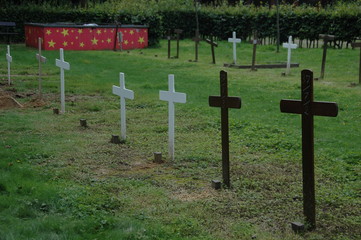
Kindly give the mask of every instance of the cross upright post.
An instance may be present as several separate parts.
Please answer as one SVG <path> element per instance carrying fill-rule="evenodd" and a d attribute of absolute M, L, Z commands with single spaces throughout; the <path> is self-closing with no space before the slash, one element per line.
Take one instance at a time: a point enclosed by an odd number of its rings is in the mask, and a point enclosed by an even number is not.
<path fill-rule="evenodd" d="M 202 40 L 199 35 L 199 31 L 197 30 L 196 29 L 195 37 L 192 38 L 192 39 L 195 43 L 195 62 L 199 61 L 198 60 L 198 46 L 200 41 Z"/>
<path fill-rule="evenodd" d="M 120 113 L 121 133 L 121 138 L 124 142 L 126 139 L 126 99 L 130 99 L 133 100 L 134 98 L 134 92 L 125 88 L 125 82 L 124 73 L 120 73 L 120 87 L 113 85 L 112 89 L 112 93 L 120 97 Z"/>
<path fill-rule="evenodd" d="M 117 35 L 117 37 L 119 45 L 120 51 L 124 50 L 123 49 L 122 46 L 123 40 L 123 36 L 122 32 L 118 32 Z"/>
<path fill-rule="evenodd" d="M 214 43 L 212 36 L 211 39 L 206 39 L 205 41 L 209 44 L 211 45 L 212 59 L 212 63 L 215 64 L 216 64 L 215 56 L 215 52 L 214 47 L 218 47 L 218 45 L 215 41 Z"/>
<path fill-rule="evenodd" d="M 8 67 L 8 85 L 11 85 L 11 81 L 10 66 L 12 61 L 12 57 L 10 53 L 10 47 L 11 46 L 7 45 L 7 51 L 6 58 L 8 65 L 7 63 Z"/>
<path fill-rule="evenodd" d="M 180 34 L 184 31 L 181 29 L 175 29 L 174 32 L 176 33 L 177 47 L 177 56 L 176 54 L 175 58 L 179 58 L 179 48 Z"/>
<path fill-rule="evenodd" d="M 171 38 L 172 38 L 169 30 L 168 33 L 168 37 L 167 35 L 168 45 L 168 59 L 172 58 L 171 57 Z"/>
<path fill-rule="evenodd" d="M 186 103 L 186 94 L 184 93 L 175 92 L 174 80 L 174 76 L 175 75 L 172 74 L 168 75 L 168 91 L 160 91 L 159 94 L 160 100 L 167 101 L 168 101 L 168 135 L 169 139 L 168 142 L 169 156 L 173 162 L 174 160 L 174 135 L 175 123 L 174 116 L 175 114 L 174 103 Z"/>
<path fill-rule="evenodd" d="M 229 134 L 228 111 L 229 108 L 237 108 L 237 109 L 241 108 L 241 99 L 238 97 L 229 97 L 228 94 L 227 72 L 221 70 L 220 75 L 220 96 L 209 96 L 209 106 L 214 107 L 221 107 L 221 123 L 222 145 L 222 168 L 223 182 L 228 188 L 231 186 L 230 181 L 230 174 L 229 151 Z"/>
<path fill-rule="evenodd" d="M 58 59 L 56 59 L 56 66 L 60 68 L 60 72 L 61 90 L 61 113 L 65 113 L 65 88 L 64 73 L 64 69 L 68 70 L 70 69 L 70 65 L 68 62 L 64 61 L 64 55 L 63 50 L 64 49 L 60 48 L 60 60 Z"/>
<path fill-rule="evenodd" d="M 232 34 L 232 38 L 228 38 L 228 42 L 229 42 L 233 44 L 233 61 L 236 66 L 237 55 L 236 57 L 236 45 L 237 43 L 241 43 L 241 39 L 237 39 L 236 36 L 236 32 L 233 32 Z"/>
<path fill-rule="evenodd" d="M 38 40 L 38 53 L 36 54 L 36 58 L 38 61 L 38 85 L 39 97 L 41 100 L 42 96 L 42 63 L 46 63 L 47 60 L 46 57 L 42 56 L 42 38 L 39 37 Z"/>
<path fill-rule="evenodd" d="M 257 70 L 255 66 L 256 60 L 256 51 L 258 42 L 257 31 L 254 32 L 253 47 L 252 63 L 252 65 L 251 70 L 254 71 L 256 71 Z"/>
<path fill-rule="evenodd" d="M 336 37 L 335 35 L 319 34 L 319 38 L 324 40 L 323 51 L 322 61 L 321 70 L 321 74 L 320 79 L 323 79 L 324 77 L 325 66 L 326 60 L 327 50 L 328 46 L 328 42 L 335 39 Z"/>
<path fill-rule="evenodd" d="M 287 60 L 287 68 L 286 73 L 289 74 L 290 74 L 291 62 L 291 49 L 296 49 L 298 45 L 297 44 L 293 44 L 292 37 L 293 36 L 289 36 L 288 41 L 288 43 L 283 43 L 283 47 L 288 49 Z"/>
<path fill-rule="evenodd" d="M 316 216 L 315 187 L 314 164 L 314 125 L 313 116 L 323 116 L 336 117 L 338 113 L 338 105 L 333 102 L 317 102 L 313 101 L 313 72 L 309 70 L 303 70 L 301 73 L 301 100 L 281 100 L 280 107 L 281 112 L 286 113 L 302 114 L 302 163 L 303 185 L 303 211 L 306 218 L 306 221 L 309 225 L 309 230 L 312 230 L 316 228 Z"/>
<path fill-rule="evenodd" d="M 360 54 L 359 69 L 359 84 L 361 84 L 361 42 L 353 42 L 355 43 L 351 43 L 352 48 L 358 48 L 356 47 L 360 48 Z"/>

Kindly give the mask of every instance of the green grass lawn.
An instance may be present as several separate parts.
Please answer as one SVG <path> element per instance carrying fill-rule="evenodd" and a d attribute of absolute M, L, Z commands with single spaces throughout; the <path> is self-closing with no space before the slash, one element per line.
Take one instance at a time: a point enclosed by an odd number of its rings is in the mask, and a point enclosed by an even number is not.
<path fill-rule="evenodd" d="M 167 59 L 166 41 L 161 41 L 162 47 L 124 52 L 102 51 L 65 51 L 65 58 L 71 65 L 70 71 L 65 71 L 66 103 L 66 115 L 53 115 L 52 108 L 60 108 L 59 70 L 55 65 L 55 58 L 59 58 L 59 51 L 43 51 L 48 61 L 43 67 L 43 86 L 45 106 L 32 108 L 37 91 L 37 74 L 36 49 L 12 44 L 11 52 L 13 57 L 12 71 L 14 75 L 12 87 L 6 86 L 7 76 L 1 76 L 2 89 L 21 96 L 16 99 L 26 106 L 22 109 L 0 110 L 0 239 L 224 239 L 325 239 L 344 240 L 361 238 L 360 182 L 361 136 L 361 88 L 358 84 L 359 51 L 348 49 L 328 49 L 325 79 L 314 82 L 315 101 L 333 101 L 339 104 L 339 114 L 336 118 L 315 117 L 315 142 L 317 230 L 301 235 L 294 235 L 289 222 L 298 221 L 303 222 L 302 205 L 301 138 L 301 119 L 299 115 L 280 113 L 279 106 L 280 99 L 300 99 L 300 70 L 312 69 L 316 78 L 320 75 L 322 49 L 295 49 L 291 61 L 300 63 L 300 68 L 292 68 L 290 76 L 282 77 L 283 69 L 260 69 L 256 72 L 222 67 L 223 63 L 232 63 L 232 45 L 221 41 L 216 51 L 217 65 L 211 64 L 210 46 L 202 41 L 198 63 L 188 61 L 194 58 L 194 43 L 185 39 L 181 44 L 180 59 Z M 218 191 L 211 189 L 211 179 L 221 179 L 220 109 L 208 107 L 208 95 L 219 95 L 219 70 L 228 71 L 229 95 L 242 97 L 242 109 L 230 109 L 230 129 L 231 189 Z M 175 162 L 167 160 L 167 103 L 159 100 L 159 90 L 168 90 L 168 74 L 175 74 L 175 91 L 187 93 L 187 104 L 176 104 Z M 118 145 L 108 143 L 112 134 L 120 134 L 119 117 L 119 97 L 112 94 L 112 85 L 119 85 L 119 72 L 125 72 L 126 87 L 134 91 L 136 99 L 127 101 L 127 143 Z M 285 62 L 287 55 L 286 48 L 276 53 L 276 46 L 258 46 L 257 64 Z M 252 45 L 242 43 L 237 53 L 239 64 L 251 64 Z M 0 74 L 6 75 L 5 45 L 0 45 Z M 152 163 L 155 151 L 162 151 L 166 163 L 159 165 Z M 89 127 L 84 129 L 79 126 L 79 118 L 87 119 Z"/>

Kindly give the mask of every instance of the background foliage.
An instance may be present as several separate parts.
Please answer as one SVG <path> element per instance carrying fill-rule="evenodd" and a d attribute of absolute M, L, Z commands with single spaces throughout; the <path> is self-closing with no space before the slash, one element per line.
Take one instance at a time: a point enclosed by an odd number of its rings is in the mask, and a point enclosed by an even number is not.
<path fill-rule="evenodd" d="M 184 29 L 183 37 L 188 38 L 193 36 L 196 28 L 195 7 L 192 0 L 174 1 L 151 0 L 125 1 L 110 0 L 103 3 L 93 2 L 91 7 L 83 8 L 70 5 L 58 6 L 47 3 L 40 4 L 14 5 L 6 4 L 0 11 L 0 21 L 13 21 L 17 23 L 16 31 L 20 34 L 15 41 L 24 41 L 24 22 L 31 22 L 43 23 L 66 22 L 86 23 L 90 22 L 101 23 L 112 23 L 116 21 L 126 24 L 145 24 L 149 26 L 149 32 L 150 46 L 157 46 L 160 38 L 164 37 L 167 32 L 176 28 Z M 285 4 L 280 6 L 281 41 L 286 41 L 288 35 L 309 42 L 317 40 L 320 33 L 325 33 L 337 35 L 339 41 L 350 43 L 361 36 L 361 1 L 351 3 L 340 3 L 328 8 L 322 9 L 304 5 L 297 7 Z M 197 9 L 199 13 L 200 33 L 207 36 L 212 35 L 219 39 L 226 39 L 230 36 L 232 31 L 236 31 L 238 36 L 244 39 L 251 37 L 254 30 L 258 31 L 260 38 L 274 40 L 276 36 L 276 22 L 277 12 L 275 7 L 256 7 L 252 5 L 245 5 L 230 6 L 223 4 L 216 7 L 197 4 Z"/>

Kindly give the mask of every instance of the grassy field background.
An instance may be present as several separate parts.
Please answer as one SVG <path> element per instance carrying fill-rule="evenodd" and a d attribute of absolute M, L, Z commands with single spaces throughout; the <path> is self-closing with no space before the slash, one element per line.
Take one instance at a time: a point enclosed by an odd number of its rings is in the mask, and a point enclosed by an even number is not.
<path fill-rule="evenodd" d="M 34 108 L 37 89 L 37 64 L 35 58 L 36 50 L 19 45 L 12 45 L 14 84 L 6 87 L 6 77 L 2 76 L 2 90 L 18 96 L 17 100 L 26 105 L 24 109 L 1 110 L 0 115 L 0 239 L 357 239 L 361 238 L 360 186 L 361 86 L 353 84 L 358 82 L 359 51 L 348 49 L 329 49 L 324 80 L 314 82 L 315 101 L 333 101 L 339 103 L 339 116 L 335 118 L 315 117 L 315 139 L 317 230 L 303 235 L 295 235 L 290 228 L 290 221 L 302 221 L 301 120 L 298 115 L 280 113 L 279 104 L 280 99 L 300 99 L 300 70 L 312 69 L 316 78 L 320 75 L 322 49 L 295 49 L 291 60 L 300 63 L 300 68 L 292 68 L 290 76 L 281 77 L 282 69 L 261 69 L 256 71 L 222 68 L 223 63 L 232 63 L 232 45 L 221 41 L 216 51 L 217 65 L 211 64 L 210 46 L 202 41 L 198 63 L 187 61 L 194 58 L 194 43 L 185 39 L 181 44 L 180 59 L 167 59 L 166 41 L 158 48 L 120 52 L 106 51 L 65 51 L 65 58 L 71 65 L 71 71 L 65 71 L 66 87 L 66 115 L 53 115 L 52 108 L 60 108 L 59 70 L 55 65 L 55 58 L 59 58 L 59 51 L 43 51 L 49 61 L 43 67 L 44 106 Z M 208 95 L 219 95 L 219 70 L 228 71 L 229 95 L 242 97 L 242 108 L 230 110 L 231 189 L 218 191 L 211 189 L 210 181 L 221 177 L 220 109 L 208 107 Z M 159 90 L 167 90 L 167 74 L 175 74 L 175 91 L 187 93 L 187 104 L 176 104 L 176 123 L 175 162 L 167 160 L 167 103 L 159 100 Z M 119 84 L 119 72 L 125 72 L 126 87 L 135 92 L 135 99 L 127 102 L 127 143 L 119 145 L 108 143 L 112 134 L 119 134 L 119 97 L 112 95 L 111 87 Z M 285 48 L 276 53 L 276 46 L 258 46 L 257 63 L 285 62 L 287 53 Z M 251 64 L 252 44 L 242 44 L 237 53 L 239 64 Z M 5 45 L 0 45 L 0 74 L 6 75 Z M 154 151 L 162 151 L 166 163 L 157 165 L 152 162 Z M 79 126 L 79 118 L 87 118 L 89 129 Z"/>

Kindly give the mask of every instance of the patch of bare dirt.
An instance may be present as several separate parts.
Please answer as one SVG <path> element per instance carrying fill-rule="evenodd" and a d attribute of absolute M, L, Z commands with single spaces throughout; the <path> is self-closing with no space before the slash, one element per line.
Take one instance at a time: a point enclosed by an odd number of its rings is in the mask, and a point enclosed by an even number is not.
<path fill-rule="evenodd" d="M 32 99 L 28 102 L 25 104 L 25 107 L 33 108 L 46 106 L 48 103 L 42 99 L 38 98 L 33 98 L 35 99 Z"/>
<path fill-rule="evenodd" d="M 10 96 L 0 96 L 0 109 L 6 109 L 19 108 L 23 108 L 23 105 L 21 104 L 12 97 Z"/>

